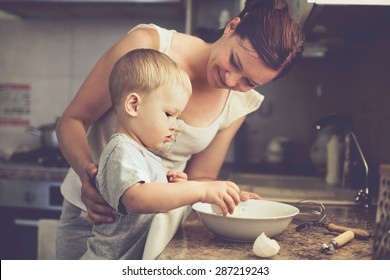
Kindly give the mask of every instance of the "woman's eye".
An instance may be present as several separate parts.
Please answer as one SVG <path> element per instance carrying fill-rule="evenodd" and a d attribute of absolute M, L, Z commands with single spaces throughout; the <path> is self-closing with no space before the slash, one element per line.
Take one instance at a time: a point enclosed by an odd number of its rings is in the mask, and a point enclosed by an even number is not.
<path fill-rule="evenodd" d="M 233 55 L 231 55 L 230 58 L 230 62 L 233 67 L 238 70 L 239 70 L 239 67 L 237 63 L 236 63 Z"/>
<path fill-rule="evenodd" d="M 248 86 L 253 88 L 256 87 L 256 84 L 255 84 L 251 81 L 248 79 L 246 79 L 246 82 Z"/>
<path fill-rule="evenodd" d="M 165 113 L 167 117 L 171 117 L 174 116 L 170 113 Z"/>

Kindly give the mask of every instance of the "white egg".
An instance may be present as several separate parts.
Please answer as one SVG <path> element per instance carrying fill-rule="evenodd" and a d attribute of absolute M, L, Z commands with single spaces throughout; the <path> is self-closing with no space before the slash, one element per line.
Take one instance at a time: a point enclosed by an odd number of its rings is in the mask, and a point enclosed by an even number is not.
<path fill-rule="evenodd" d="M 229 214 L 228 212 L 227 216 L 236 217 L 240 217 L 241 215 L 241 208 L 237 206 L 234 208 L 234 210 L 232 214 Z"/>
<path fill-rule="evenodd" d="M 241 215 L 241 208 L 237 206 L 234 209 L 233 213 L 231 214 L 228 213 L 226 216 L 235 217 L 240 217 Z M 222 212 L 220 208 L 218 208 L 220 207 L 214 204 L 211 204 L 211 208 L 213 213 L 218 215 L 222 215 Z"/>
<path fill-rule="evenodd" d="M 213 213 L 218 215 L 222 215 L 222 211 L 221 211 L 220 207 L 215 204 L 211 204 L 211 209 Z"/>
<path fill-rule="evenodd" d="M 280 248 L 280 246 L 276 241 L 276 240 L 268 238 L 265 234 L 264 232 L 259 236 L 258 236 L 253 245 L 253 250 L 254 254 L 260 257 L 265 258 L 271 257 L 275 255 L 279 252 Z"/>

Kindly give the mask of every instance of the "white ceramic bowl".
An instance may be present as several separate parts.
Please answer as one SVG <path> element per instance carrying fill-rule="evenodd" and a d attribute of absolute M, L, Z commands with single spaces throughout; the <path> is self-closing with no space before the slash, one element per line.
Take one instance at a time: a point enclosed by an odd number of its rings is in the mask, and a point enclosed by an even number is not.
<path fill-rule="evenodd" d="M 192 207 L 197 213 L 204 224 L 214 233 L 226 239 L 238 241 L 253 241 L 263 232 L 270 238 L 279 234 L 285 230 L 295 216 L 299 213 L 299 209 L 293 206 L 287 204 L 265 200 L 247 200 L 249 201 L 239 203 L 236 207 L 240 207 L 239 216 L 224 216 L 214 213 L 210 204 L 206 203 L 195 203 Z"/>

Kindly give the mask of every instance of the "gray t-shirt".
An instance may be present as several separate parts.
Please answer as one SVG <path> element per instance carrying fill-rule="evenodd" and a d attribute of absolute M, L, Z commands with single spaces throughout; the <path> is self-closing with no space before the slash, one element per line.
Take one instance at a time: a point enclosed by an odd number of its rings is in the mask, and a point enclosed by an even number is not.
<path fill-rule="evenodd" d="M 120 213 L 116 220 L 112 223 L 104 223 L 100 225 L 93 226 L 93 232 L 94 236 L 88 239 L 88 251 L 83 255 L 82 259 L 141 259 L 143 252 L 150 225 L 155 214 L 141 214 L 128 212 L 122 204 L 120 199 L 126 190 L 133 185 L 140 182 L 161 182 L 159 183 L 167 182 L 167 171 L 163 165 L 161 159 L 146 149 L 140 146 L 130 138 L 123 134 L 114 134 L 102 154 L 99 163 L 99 169 L 96 178 L 96 184 L 98 189 L 108 203 Z"/>

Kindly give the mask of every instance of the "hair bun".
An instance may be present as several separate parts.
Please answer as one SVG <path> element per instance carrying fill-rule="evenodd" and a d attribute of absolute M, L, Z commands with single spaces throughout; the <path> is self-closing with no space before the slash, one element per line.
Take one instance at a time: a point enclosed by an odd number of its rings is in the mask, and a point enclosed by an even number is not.
<path fill-rule="evenodd" d="M 261 8 L 267 8 L 285 11 L 288 11 L 288 5 L 286 1 L 282 0 L 247 0 L 245 3 L 244 9 L 242 11 L 239 16 L 240 17 L 244 16 L 247 12 Z"/>

